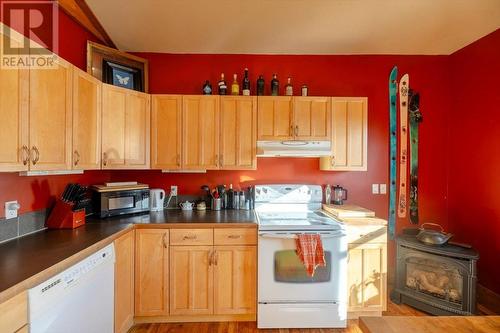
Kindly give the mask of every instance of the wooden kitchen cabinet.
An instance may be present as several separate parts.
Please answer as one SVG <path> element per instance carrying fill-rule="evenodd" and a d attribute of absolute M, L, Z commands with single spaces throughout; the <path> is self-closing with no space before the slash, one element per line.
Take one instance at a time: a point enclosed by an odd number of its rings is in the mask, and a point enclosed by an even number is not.
<path fill-rule="evenodd" d="M 135 316 L 164 316 L 169 315 L 169 231 L 164 229 L 136 229 L 135 257 Z"/>
<path fill-rule="evenodd" d="M 29 97 L 29 70 L 25 69 L 6 69 L 3 65 L 0 69 L 0 118 L 2 121 L 2 129 L 0 132 L 0 171 L 27 171 L 29 167 L 30 154 L 29 151 L 29 105 L 28 101 Z M 20 41 L 12 39 L 10 42 L 13 47 L 20 47 Z M 6 37 L 0 33 L 0 37 L 2 40 Z"/>
<path fill-rule="evenodd" d="M 56 67 L 51 69 L 31 69 L 29 77 L 29 140 L 31 148 L 31 170 L 71 170 L 72 158 L 72 83 L 73 66 L 58 56 L 55 61 Z"/>
<path fill-rule="evenodd" d="M 151 168 L 156 169 L 176 170 L 181 168 L 182 138 L 182 95 L 152 95 L 151 133 Z"/>
<path fill-rule="evenodd" d="M 256 313 L 256 265 L 256 246 L 215 246 L 214 260 L 214 313 L 223 315 L 226 314 L 251 314 Z"/>
<path fill-rule="evenodd" d="M 367 116 L 367 97 L 351 97 L 347 98 L 337 97 L 332 97 L 332 156 L 320 158 L 320 170 L 347 171 L 367 171 L 367 139 L 368 135 Z"/>
<path fill-rule="evenodd" d="M 18 331 L 23 329 L 28 323 L 28 296 L 26 291 L 19 294 L 0 304 L 0 332 L 5 333 L 14 333 Z"/>
<path fill-rule="evenodd" d="M 289 140 L 293 139 L 293 108 L 292 97 L 286 96 L 258 96 L 258 133 L 257 140 Z"/>
<path fill-rule="evenodd" d="M 132 230 L 114 241 L 115 250 L 115 312 L 114 321 L 115 333 L 126 333 L 133 326 L 134 312 L 134 271 L 135 237 L 135 231 Z"/>
<path fill-rule="evenodd" d="M 314 140 L 318 141 L 323 140 L 330 140 L 331 130 L 331 97 L 293 97 L 294 119 L 293 123 L 294 129 L 294 138 L 297 140 Z"/>
<path fill-rule="evenodd" d="M 145 169 L 149 168 L 150 162 L 150 95 L 135 91 L 106 84 L 103 84 L 102 91 L 102 168 L 107 169 Z"/>
<path fill-rule="evenodd" d="M 213 260 L 213 246 L 170 246 L 170 315 L 209 315 L 213 314 L 213 285 L 214 281 L 212 260 Z"/>
<path fill-rule="evenodd" d="M 183 96 L 182 145 L 182 169 L 189 170 L 219 169 L 219 96 L 205 96 L 187 95 Z"/>
<path fill-rule="evenodd" d="M 72 158 L 72 163 L 73 169 L 101 169 L 101 94 L 102 84 L 99 80 L 75 67 L 73 69 L 73 97 Z"/>
<path fill-rule="evenodd" d="M 220 127 L 220 169 L 235 170 L 256 169 L 257 165 L 256 152 L 257 110 L 257 98 L 248 96 L 221 96 Z"/>

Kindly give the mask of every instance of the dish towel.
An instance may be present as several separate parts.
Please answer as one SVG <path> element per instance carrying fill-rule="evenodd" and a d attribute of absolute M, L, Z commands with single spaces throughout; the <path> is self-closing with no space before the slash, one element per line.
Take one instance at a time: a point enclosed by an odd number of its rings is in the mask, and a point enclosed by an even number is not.
<path fill-rule="evenodd" d="M 312 277 L 314 276 L 315 270 L 318 266 L 326 266 L 323 247 L 321 238 L 319 234 L 298 234 L 296 240 L 296 251 L 301 261 L 304 265 L 309 276 Z"/>

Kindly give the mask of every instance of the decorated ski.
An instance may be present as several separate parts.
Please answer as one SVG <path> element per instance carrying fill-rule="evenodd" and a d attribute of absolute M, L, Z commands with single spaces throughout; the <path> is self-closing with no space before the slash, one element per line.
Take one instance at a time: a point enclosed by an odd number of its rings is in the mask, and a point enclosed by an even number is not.
<path fill-rule="evenodd" d="M 414 92 L 410 88 L 409 93 L 409 112 L 410 134 L 410 183 L 409 206 L 409 216 L 411 223 L 418 224 L 419 220 L 418 207 L 418 128 L 419 124 L 422 120 L 422 115 L 419 108 L 419 94 Z"/>
<path fill-rule="evenodd" d="M 388 223 L 389 235 L 392 239 L 395 234 L 396 212 L 396 173 L 397 163 L 396 159 L 397 149 L 397 109 L 396 105 L 397 97 L 397 75 L 398 71 L 396 65 L 392 70 L 389 77 L 389 118 L 390 122 L 389 126 L 390 134 L 390 163 L 389 206 L 389 221 Z"/>
<path fill-rule="evenodd" d="M 409 79 L 409 75 L 405 74 L 401 79 L 399 85 L 400 122 L 400 144 L 399 167 L 399 189 L 398 212 L 398 217 L 405 218 L 407 213 L 407 177 L 408 139 L 407 127 L 408 123 L 408 99 Z"/>

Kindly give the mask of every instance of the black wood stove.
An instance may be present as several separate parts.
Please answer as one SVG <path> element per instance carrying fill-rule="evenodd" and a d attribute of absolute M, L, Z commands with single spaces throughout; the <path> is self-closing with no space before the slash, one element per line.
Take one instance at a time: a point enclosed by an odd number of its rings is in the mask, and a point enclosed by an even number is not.
<path fill-rule="evenodd" d="M 478 253 L 474 249 L 448 244 L 439 246 L 427 245 L 417 240 L 414 234 L 403 234 L 396 237 L 397 251 L 397 258 L 395 287 L 391 294 L 392 301 L 398 304 L 404 303 L 431 314 L 438 315 L 474 315 L 476 310 L 476 263 L 479 257 Z"/>

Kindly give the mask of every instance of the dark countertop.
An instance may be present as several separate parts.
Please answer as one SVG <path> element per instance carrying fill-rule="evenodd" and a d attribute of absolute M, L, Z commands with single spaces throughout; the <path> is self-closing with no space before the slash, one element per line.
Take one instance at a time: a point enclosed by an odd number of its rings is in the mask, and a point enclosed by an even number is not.
<path fill-rule="evenodd" d="M 199 211 L 185 212 L 178 210 L 170 210 L 162 212 L 153 212 L 149 214 L 108 218 L 109 219 L 88 218 L 85 225 L 73 230 L 45 230 L 0 244 L 0 294 L 10 288 L 51 267 L 101 241 L 127 229 L 131 229 L 136 225 L 140 227 L 153 224 L 158 227 L 162 224 L 167 227 L 172 227 L 176 224 L 186 224 L 186 227 L 193 227 L 187 224 L 197 224 L 215 227 L 219 224 L 229 226 L 236 224 L 248 226 L 256 225 L 257 221 L 254 211 L 237 210 L 197 212 Z"/>

